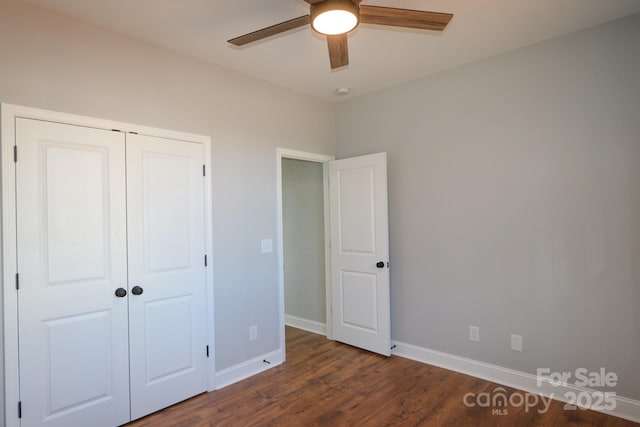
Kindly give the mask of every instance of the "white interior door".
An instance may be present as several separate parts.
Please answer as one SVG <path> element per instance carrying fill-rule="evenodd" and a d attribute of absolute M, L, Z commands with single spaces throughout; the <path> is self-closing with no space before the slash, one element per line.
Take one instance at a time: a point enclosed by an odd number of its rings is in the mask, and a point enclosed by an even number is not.
<path fill-rule="evenodd" d="M 122 133 L 26 119 L 16 119 L 16 142 L 19 157 L 16 167 L 17 205 L 17 252 L 19 279 L 18 302 L 19 312 L 20 397 L 22 404 L 22 426 L 115 426 L 129 421 L 129 378 L 127 300 L 114 294 L 117 288 L 127 288 L 125 201 L 125 141 Z"/>
<path fill-rule="evenodd" d="M 388 260 L 388 217 L 386 152 L 329 162 L 330 212 L 331 231 L 332 309 L 333 339 L 374 352 L 390 356 L 390 298 Z"/>
<path fill-rule="evenodd" d="M 129 306 L 131 362 L 131 410 L 133 420 L 205 391 L 207 386 L 206 339 L 205 258 L 203 148 L 200 144 L 129 134 L 127 138 L 127 184 L 129 271 Z"/>

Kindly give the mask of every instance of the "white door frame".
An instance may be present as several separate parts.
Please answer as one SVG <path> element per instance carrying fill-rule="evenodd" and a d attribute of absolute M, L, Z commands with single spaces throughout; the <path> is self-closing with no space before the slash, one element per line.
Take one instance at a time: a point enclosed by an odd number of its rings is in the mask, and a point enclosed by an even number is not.
<path fill-rule="evenodd" d="M 16 248 L 17 241 L 16 230 L 15 168 L 14 157 L 15 135 L 15 118 L 23 118 L 57 122 L 67 124 L 139 134 L 203 144 L 205 155 L 204 159 L 207 176 L 205 183 L 205 236 L 206 250 L 211 262 L 206 270 L 207 308 L 207 336 L 211 349 L 208 367 L 208 391 L 215 391 L 215 355 L 213 275 L 212 204 L 211 138 L 206 136 L 101 119 L 44 110 L 9 104 L 0 104 L 0 119 L 2 182 L 2 279 L 3 286 L 2 297 L 4 329 L 4 363 L 5 421 L 7 427 L 19 427 L 18 411 L 19 389 L 18 318 L 17 292 L 15 285 L 17 259 Z"/>
<path fill-rule="evenodd" d="M 281 148 L 277 148 L 276 153 L 277 187 L 277 245 L 278 267 L 279 297 L 279 318 L 281 327 L 280 336 L 281 341 L 280 346 L 283 357 L 283 361 L 286 360 L 285 320 L 284 287 L 284 249 L 282 195 L 282 160 L 283 158 L 322 163 L 323 167 L 324 218 L 325 230 L 325 277 L 327 321 L 327 338 L 332 339 L 331 306 L 331 271 L 329 245 L 330 241 L 328 176 L 327 162 L 335 160 L 334 156 L 305 152 Z"/>

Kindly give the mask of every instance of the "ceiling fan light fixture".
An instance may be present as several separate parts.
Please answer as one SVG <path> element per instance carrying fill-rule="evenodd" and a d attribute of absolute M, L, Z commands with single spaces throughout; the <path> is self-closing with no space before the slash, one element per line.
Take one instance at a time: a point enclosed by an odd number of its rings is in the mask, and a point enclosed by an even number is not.
<path fill-rule="evenodd" d="M 359 10 L 357 5 L 350 0 L 328 0 L 311 5 L 311 24 L 313 29 L 319 33 L 327 35 L 335 35 L 347 33 L 355 28 L 359 22 Z"/>

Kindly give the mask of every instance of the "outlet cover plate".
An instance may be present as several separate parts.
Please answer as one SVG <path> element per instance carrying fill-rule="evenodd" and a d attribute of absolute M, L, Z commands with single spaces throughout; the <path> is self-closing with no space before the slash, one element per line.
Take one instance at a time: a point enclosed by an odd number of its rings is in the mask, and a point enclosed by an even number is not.
<path fill-rule="evenodd" d="M 268 253 L 272 253 L 273 251 L 273 240 L 271 239 L 264 239 L 262 240 L 261 241 L 261 251 L 263 254 Z"/>
<path fill-rule="evenodd" d="M 523 350 L 523 338 L 521 335 L 511 334 L 511 349 L 515 351 L 522 352 Z"/>
<path fill-rule="evenodd" d="M 478 326 L 469 326 L 469 340 L 476 342 L 480 342 L 479 328 Z"/>

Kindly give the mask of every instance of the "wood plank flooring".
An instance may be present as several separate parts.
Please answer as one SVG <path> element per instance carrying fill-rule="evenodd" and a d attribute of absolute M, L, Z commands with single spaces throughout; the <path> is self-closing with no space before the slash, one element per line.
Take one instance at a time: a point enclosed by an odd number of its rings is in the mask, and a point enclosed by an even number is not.
<path fill-rule="evenodd" d="M 468 407 L 462 402 L 466 393 L 491 393 L 501 385 L 443 369 L 397 357 L 386 358 L 355 348 L 328 340 L 324 337 L 296 329 L 287 327 L 287 363 L 215 392 L 203 394 L 129 424 L 126 427 L 271 426 L 539 426 L 592 426 L 607 427 L 640 426 L 634 423 L 596 412 L 580 410 L 566 411 L 563 403 L 553 401 L 546 413 L 539 413 L 543 404 L 525 411 L 524 404 L 499 408 L 508 411 L 506 415 L 493 414 L 491 407 Z M 505 387 L 507 396 L 521 392 Z"/>

